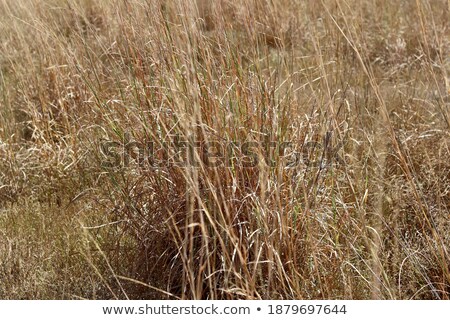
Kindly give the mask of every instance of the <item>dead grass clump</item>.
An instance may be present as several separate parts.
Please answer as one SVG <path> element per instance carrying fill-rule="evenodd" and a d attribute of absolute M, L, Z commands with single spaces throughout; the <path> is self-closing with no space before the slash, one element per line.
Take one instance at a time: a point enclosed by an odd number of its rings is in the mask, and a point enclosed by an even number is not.
<path fill-rule="evenodd" d="M 1 298 L 60 298 L 305 299 L 447 299 L 450 278 L 448 248 L 448 142 L 447 79 L 448 31 L 444 2 L 294 1 L 168 1 L 14 1 L 0 1 L 0 110 L 0 282 L 8 284 L 0 289 Z"/>

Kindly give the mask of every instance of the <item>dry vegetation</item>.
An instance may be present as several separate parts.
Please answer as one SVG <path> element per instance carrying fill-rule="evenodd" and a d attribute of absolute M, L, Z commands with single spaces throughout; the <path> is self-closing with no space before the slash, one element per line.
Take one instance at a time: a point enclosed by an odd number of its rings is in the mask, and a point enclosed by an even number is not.
<path fill-rule="evenodd" d="M 0 299 L 35 299 L 86 298 L 91 299 L 162 298 L 223 299 L 448 299 L 450 294 L 450 246 L 449 77 L 449 2 L 445 0 L 412 1 L 362 0 L 269 0 L 167 1 L 121 0 L 107 1 L 73 0 L 0 0 Z M 201 142 L 256 143 L 259 154 L 270 152 L 275 164 L 269 166 L 262 160 L 254 167 L 245 166 L 238 149 L 229 166 L 163 166 L 137 165 L 136 160 L 118 168 L 105 165 L 102 144 L 106 141 L 145 143 L 156 142 L 156 150 L 172 135 Z M 291 142 L 294 150 L 303 150 L 304 161 L 290 169 L 281 150 L 267 150 L 266 142 Z M 195 148 L 194 159 L 202 157 L 202 151 Z M 321 142 L 313 151 L 310 141 Z"/>

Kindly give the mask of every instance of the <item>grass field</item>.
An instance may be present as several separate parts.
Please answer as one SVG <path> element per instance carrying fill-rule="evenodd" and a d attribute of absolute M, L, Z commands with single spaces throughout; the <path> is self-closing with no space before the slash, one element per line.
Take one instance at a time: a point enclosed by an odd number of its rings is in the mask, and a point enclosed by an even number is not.
<path fill-rule="evenodd" d="M 448 299 L 450 295 L 450 97 L 450 3 L 446 0 L 407 1 L 393 0 L 219 0 L 215 1 L 111 0 L 0 0 L 0 299 Z"/>

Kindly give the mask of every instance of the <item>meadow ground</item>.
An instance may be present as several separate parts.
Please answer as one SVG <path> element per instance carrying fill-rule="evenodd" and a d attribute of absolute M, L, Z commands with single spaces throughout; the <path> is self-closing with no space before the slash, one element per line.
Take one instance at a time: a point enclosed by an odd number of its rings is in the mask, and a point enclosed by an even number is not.
<path fill-rule="evenodd" d="M 446 0 L 411 1 L 363 0 L 266 0 L 168 1 L 121 0 L 105 1 L 75 0 L 0 0 L 0 299 L 166 299 L 448 299 L 450 294 L 450 256 L 449 48 L 450 3 Z"/>

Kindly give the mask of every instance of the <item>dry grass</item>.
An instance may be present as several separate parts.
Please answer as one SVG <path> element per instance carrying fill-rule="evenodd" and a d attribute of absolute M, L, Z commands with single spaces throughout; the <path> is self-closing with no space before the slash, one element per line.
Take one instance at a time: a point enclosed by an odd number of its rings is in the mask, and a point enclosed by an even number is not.
<path fill-rule="evenodd" d="M 254 0 L 184 1 L 0 0 L 0 299 L 118 298 L 249 299 L 449 299 L 450 289 L 449 67 L 449 1 L 322 0 Z M 193 148 L 190 160 L 200 165 L 179 166 L 168 163 L 157 167 L 134 161 L 116 168 L 105 164 L 104 141 L 147 145 L 152 141 L 157 156 L 172 159 L 180 155 L 165 144 L 173 136 L 203 144 L 214 141 L 231 147 L 234 156 L 227 165 L 207 166 L 202 148 Z M 252 167 L 240 145 L 250 142 L 259 161 Z M 287 166 L 290 150 L 302 151 L 302 161 L 292 169 Z M 267 143 L 291 142 L 291 148 L 284 153 L 277 148 L 269 148 Z M 264 162 L 262 155 L 270 155 L 273 163 Z"/>

